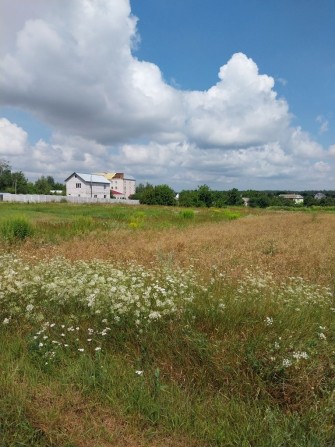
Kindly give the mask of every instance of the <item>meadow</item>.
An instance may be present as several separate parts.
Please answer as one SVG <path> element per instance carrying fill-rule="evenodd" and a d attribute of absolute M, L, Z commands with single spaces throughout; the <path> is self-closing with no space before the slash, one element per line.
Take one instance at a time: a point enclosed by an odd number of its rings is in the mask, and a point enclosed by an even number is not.
<path fill-rule="evenodd" d="M 260 210 L 247 208 L 195 209 L 164 207 L 51 204 L 0 204 L 0 362 L 0 446 L 73 447 L 99 446 L 174 447 L 334 447 L 335 440 L 335 212 L 315 209 L 292 211 L 276 209 Z"/>

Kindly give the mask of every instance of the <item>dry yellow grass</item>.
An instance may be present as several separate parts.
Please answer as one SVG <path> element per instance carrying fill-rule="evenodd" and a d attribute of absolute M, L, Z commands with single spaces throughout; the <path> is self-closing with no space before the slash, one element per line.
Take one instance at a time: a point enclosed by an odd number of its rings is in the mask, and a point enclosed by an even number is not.
<path fill-rule="evenodd" d="M 131 424 L 113 413 L 110 408 L 104 407 L 100 402 L 96 402 L 81 395 L 78 391 L 68 388 L 66 394 L 61 386 L 45 386 L 39 385 L 33 390 L 29 392 L 29 406 L 26 410 L 29 417 L 35 428 L 39 429 L 52 441 L 53 445 L 74 445 L 78 447 L 90 447 L 94 446 L 109 447 L 196 447 L 196 442 L 192 443 L 189 438 L 186 442 L 182 437 L 156 438 L 154 431 L 151 437 L 146 436 L 137 428 L 139 424 Z"/>
<path fill-rule="evenodd" d="M 335 214 L 319 213 L 315 214 L 284 212 L 267 212 L 259 215 L 252 214 L 238 220 L 196 225 L 181 229 L 177 228 L 158 230 L 137 230 L 125 229 L 97 235 L 93 233 L 57 245 L 37 249 L 34 254 L 40 257 L 64 256 L 71 259 L 113 259 L 117 265 L 127 261 L 134 261 L 144 265 L 148 265 L 161 261 L 187 266 L 191 264 L 195 265 L 199 271 L 205 273 L 214 265 L 234 276 L 240 276 L 247 269 L 269 271 L 278 279 L 289 276 L 300 276 L 321 284 L 331 284 L 334 278 L 335 252 Z M 32 254 L 32 247 L 26 245 L 25 252 Z"/>

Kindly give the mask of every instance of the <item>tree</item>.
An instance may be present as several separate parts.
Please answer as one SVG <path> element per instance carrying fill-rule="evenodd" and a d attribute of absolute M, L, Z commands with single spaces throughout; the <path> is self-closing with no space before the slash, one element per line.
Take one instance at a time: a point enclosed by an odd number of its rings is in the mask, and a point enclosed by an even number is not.
<path fill-rule="evenodd" d="M 172 206 L 176 204 L 175 193 L 168 185 L 164 184 L 160 185 L 158 185 L 154 187 L 154 191 L 155 201 L 157 205 L 161 205 Z"/>
<path fill-rule="evenodd" d="M 11 187 L 11 167 L 8 162 L 4 160 L 0 160 L 0 191 L 6 191 L 8 187 Z"/>
<path fill-rule="evenodd" d="M 241 193 L 235 187 L 227 192 L 227 199 L 226 204 L 229 205 L 242 205 L 243 203 L 242 196 L 241 198 Z"/>
<path fill-rule="evenodd" d="M 7 191 L 17 194 L 27 194 L 28 192 L 28 181 L 24 174 L 20 170 L 19 172 L 15 172 L 11 173 L 12 186 L 11 191 L 9 187 Z"/>
<path fill-rule="evenodd" d="M 156 204 L 155 197 L 155 190 L 153 185 L 147 184 L 145 188 L 140 192 L 138 196 L 141 204 L 154 205 Z"/>
<path fill-rule="evenodd" d="M 50 190 L 53 189 L 51 184 L 49 183 L 47 178 L 45 176 L 41 176 L 40 178 L 36 180 L 35 185 L 35 192 L 38 194 L 43 194 L 47 195 L 50 194 Z"/>
<path fill-rule="evenodd" d="M 16 194 L 26 194 L 28 191 L 28 181 L 22 171 L 12 172 L 11 167 L 8 162 L 4 160 L 0 160 L 0 191 L 3 191 Z"/>
<path fill-rule="evenodd" d="M 198 190 L 183 190 L 179 193 L 179 197 L 178 202 L 180 206 L 185 207 L 200 207 L 202 204 L 199 200 Z"/>
<path fill-rule="evenodd" d="M 136 189 L 135 194 L 132 195 L 128 198 L 135 200 L 140 200 L 141 198 L 141 196 L 145 190 L 149 188 L 153 188 L 153 185 L 146 183 L 146 185 L 142 183 L 139 183 L 136 187 Z"/>
<path fill-rule="evenodd" d="M 155 186 L 148 184 L 144 185 L 140 184 L 136 191 L 136 194 L 132 198 L 139 199 L 141 204 L 154 205 L 165 205 L 170 206 L 176 204 L 175 193 L 168 185 L 164 184 Z"/>
<path fill-rule="evenodd" d="M 47 176 L 46 179 L 49 184 L 51 188 L 51 189 L 55 189 L 55 182 L 53 177 L 51 176 Z"/>
<path fill-rule="evenodd" d="M 199 201 L 204 205 L 202 206 L 211 207 L 213 203 L 213 196 L 212 192 L 209 187 L 205 184 L 198 187 L 198 195 Z"/>

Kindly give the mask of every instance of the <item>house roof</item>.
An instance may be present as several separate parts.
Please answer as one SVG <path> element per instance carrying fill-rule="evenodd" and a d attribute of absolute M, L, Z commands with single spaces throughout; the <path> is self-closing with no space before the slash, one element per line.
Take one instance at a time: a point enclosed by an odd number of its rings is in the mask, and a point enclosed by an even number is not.
<path fill-rule="evenodd" d="M 96 173 L 96 175 L 99 175 L 104 177 L 109 180 L 113 179 L 116 174 L 115 172 L 99 172 L 101 173 Z"/>
<path fill-rule="evenodd" d="M 107 180 L 104 176 L 100 175 L 83 173 L 74 172 L 74 173 L 70 175 L 66 180 L 65 178 L 65 182 L 69 180 L 71 177 L 75 175 L 80 178 L 85 182 L 88 183 L 97 183 L 110 184 L 109 180 Z"/>
<path fill-rule="evenodd" d="M 114 195 L 124 195 L 124 194 L 118 191 L 111 189 L 111 193 Z"/>
<path fill-rule="evenodd" d="M 131 180 L 135 181 L 135 178 L 132 176 L 124 173 L 108 172 L 102 172 L 97 174 L 103 176 L 109 180 L 111 180 L 115 178 L 122 178 L 125 180 Z M 122 177 L 118 177 L 121 175 L 122 175 Z"/>
<path fill-rule="evenodd" d="M 124 179 L 127 180 L 131 180 L 135 181 L 135 178 L 133 176 L 126 174 L 124 174 Z"/>
<path fill-rule="evenodd" d="M 320 193 L 316 193 L 314 197 L 316 199 L 326 198 L 325 197 L 327 196 L 323 193 L 319 192 Z"/>
<path fill-rule="evenodd" d="M 286 199 L 303 199 L 303 196 L 302 196 L 298 194 L 280 194 L 279 197 L 282 197 Z"/>

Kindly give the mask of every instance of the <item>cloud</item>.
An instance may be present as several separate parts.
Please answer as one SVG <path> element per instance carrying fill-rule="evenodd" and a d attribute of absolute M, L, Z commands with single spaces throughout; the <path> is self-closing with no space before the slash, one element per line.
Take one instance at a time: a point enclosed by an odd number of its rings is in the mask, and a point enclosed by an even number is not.
<path fill-rule="evenodd" d="M 132 42 L 136 39 L 136 19 L 130 15 L 130 6 L 126 0 L 73 0 L 63 3 L 64 9 L 61 15 L 32 18 L 26 21 L 23 27 L 17 34 L 15 51 L 5 54 L 0 64 L 1 74 L 0 88 L 4 93 L 2 100 L 5 104 L 18 105 L 29 110 L 33 110 L 41 119 L 66 133 L 81 135 L 109 145 L 128 138 L 137 137 L 153 131 L 157 132 L 172 129 L 178 119 L 174 111 L 180 108 L 180 99 L 175 90 L 164 83 L 160 70 L 157 66 L 148 62 L 139 61 L 131 55 Z"/>
<path fill-rule="evenodd" d="M 292 119 L 286 100 L 277 96 L 273 77 L 260 73 L 256 62 L 242 53 L 235 53 L 219 70 L 217 83 L 204 91 L 183 91 L 176 85 L 168 85 L 157 65 L 136 58 L 134 50 L 140 39 L 137 33 L 137 18 L 132 15 L 129 0 L 69 0 L 62 2 L 55 0 L 20 0 L 0 3 L 0 15 L 8 17 L 0 57 L 0 101 L 2 105 L 18 107 L 30 112 L 55 130 L 50 141 L 40 141 L 32 146 L 27 146 L 27 132 L 7 120 L 7 133 L 1 128 L 2 134 L 0 153 L 9 156 L 20 153 L 20 164 L 26 173 L 28 168 L 33 175 L 57 172 L 60 178 L 75 170 L 91 171 L 105 169 L 126 169 L 137 177 L 178 185 L 207 182 L 214 185 L 236 181 L 252 185 L 262 178 L 268 185 L 279 179 L 303 180 L 302 169 L 314 172 L 319 168 L 326 151 L 301 128 L 292 127 Z M 10 130 L 14 138 L 7 136 Z"/>
<path fill-rule="evenodd" d="M 278 140 L 282 131 L 287 127 L 289 119 L 288 107 L 286 102 L 276 98 L 273 78 L 258 73 L 258 68 L 254 61 L 240 52 L 232 56 L 228 63 L 220 68 L 219 76 L 220 81 L 206 92 L 186 92 L 185 96 L 187 104 L 187 131 L 190 138 L 201 145 L 228 148 L 253 146 Z"/>
<path fill-rule="evenodd" d="M 290 134 L 289 139 L 287 143 L 287 146 L 292 152 L 294 154 L 301 158 L 305 158 L 318 157 L 324 155 L 324 151 L 321 145 L 310 138 L 307 132 L 304 132 L 300 127 L 290 130 Z"/>
<path fill-rule="evenodd" d="M 280 77 L 276 79 L 284 88 L 288 83 L 287 79 Z"/>
<path fill-rule="evenodd" d="M 329 164 L 322 161 L 318 161 L 320 162 L 316 162 L 314 165 L 315 170 L 321 173 L 326 173 L 330 171 L 331 170 L 331 166 Z"/>
<path fill-rule="evenodd" d="M 24 130 L 15 124 L 11 123 L 10 121 L 5 118 L 0 118 L 0 154 L 8 156 L 17 156 L 23 154 L 25 150 L 27 143 L 27 139 L 28 135 Z"/>
<path fill-rule="evenodd" d="M 320 124 L 319 131 L 320 134 L 323 134 L 328 131 L 329 122 L 321 115 L 318 115 L 316 119 L 316 121 Z"/>

